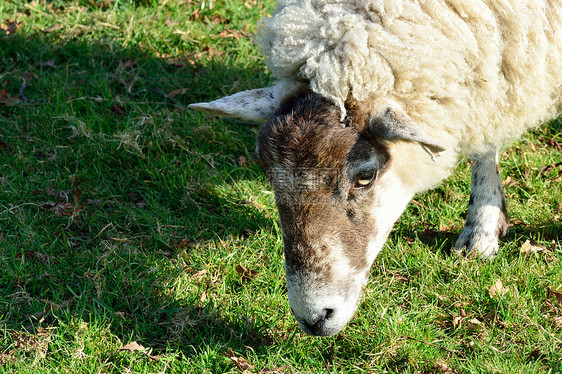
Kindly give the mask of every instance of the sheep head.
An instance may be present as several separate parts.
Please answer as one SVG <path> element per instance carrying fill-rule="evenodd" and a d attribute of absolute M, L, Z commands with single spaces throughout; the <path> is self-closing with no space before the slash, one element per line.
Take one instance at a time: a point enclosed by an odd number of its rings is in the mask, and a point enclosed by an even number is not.
<path fill-rule="evenodd" d="M 302 330 L 312 335 L 329 336 L 338 333 L 353 316 L 372 263 L 383 246 L 394 223 L 414 193 L 403 187 L 392 167 L 391 143 L 401 141 L 422 144 L 429 153 L 444 150 L 436 144 L 395 104 L 391 104 L 386 100 L 375 100 L 366 105 L 349 105 L 346 119 L 342 122 L 341 110 L 329 101 L 309 92 L 294 93 L 282 99 L 272 98 L 269 91 L 262 92 L 250 91 L 248 97 L 229 98 L 226 102 L 212 104 L 215 115 L 219 106 L 224 115 L 235 111 L 227 108 L 235 103 L 237 113 L 246 108 L 243 117 L 247 119 L 268 118 L 258 134 L 256 153 L 259 162 L 274 190 L 283 237 L 288 295 L 291 308 Z M 271 105 L 261 105 L 259 111 L 248 110 L 250 100 L 275 100 Z M 276 109 L 266 113 L 264 107 Z M 195 104 L 195 108 L 200 109 L 202 104 Z"/>

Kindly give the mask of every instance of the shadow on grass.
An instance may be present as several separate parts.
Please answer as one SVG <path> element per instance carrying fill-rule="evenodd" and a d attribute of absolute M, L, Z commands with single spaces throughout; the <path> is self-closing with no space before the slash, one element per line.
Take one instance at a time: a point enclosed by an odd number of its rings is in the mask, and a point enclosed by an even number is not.
<path fill-rule="evenodd" d="M 187 254 L 199 243 L 227 240 L 233 237 L 244 239 L 256 232 L 273 230 L 273 222 L 256 204 L 230 200 L 237 194 L 217 186 L 251 182 L 261 175 L 256 165 L 237 162 L 241 155 L 250 160 L 256 130 L 250 126 L 216 121 L 190 112 L 185 107 L 188 103 L 215 98 L 236 89 L 245 89 L 247 84 L 263 85 L 268 78 L 263 72 L 239 66 L 227 56 L 218 61 L 197 55 L 174 59 L 161 59 L 137 47 L 125 47 L 110 41 L 65 41 L 60 43 L 41 35 L 0 37 L 0 87 L 1 91 L 0 176 L 4 187 L 0 197 L 0 259 L 4 268 L 0 275 L 0 322 L 6 329 L 14 331 L 31 330 L 44 326 L 66 324 L 75 319 L 107 321 L 112 331 L 124 342 L 136 340 L 158 350 L 174 344 L 188 357 L 201 353 L 207 346 L 258 347 L 268 344 L 265 323 L 243 317 L 225 316 L 222 306 L 202 301 L 200 293 L 173 298 L 167 288 L 182 271 L 155 271 Z M 201 267 L 208 256 L 200 255 L 192 265 Z"/>

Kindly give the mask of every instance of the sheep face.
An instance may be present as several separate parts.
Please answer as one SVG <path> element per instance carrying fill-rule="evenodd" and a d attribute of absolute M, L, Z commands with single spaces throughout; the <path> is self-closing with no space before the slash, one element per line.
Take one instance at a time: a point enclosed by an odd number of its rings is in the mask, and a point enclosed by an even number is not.
<path fill-rule="evenodd" d="M 388 233 L 388 225 L 383 225 L 385 232 L 378 232 L 376 209 L 380 199 L 380 180 L 384 178 L 390 156 L 382 142 L 370 134 L 366 126 L 356 123 L 352 117 L 346 126 L 342 126 L 339 109 L 317 96 L 304 96 L 281 105 L 280 110 L 263 127 L 259 134 L 256 152 L 259 161 L 273 187 L 280 218 L 284 244 L 286 276 L 290 305 L 301 328 L 309 334 L 325 336 L 332 335 L 341 330 L 353 315 L 363 286 L 366 281 L 370 268 Z"/>
<path fill-rule="evenodd" d="M 339 332 L 353 315 L 363 286 L 367 279 L 370 267 L 385 241 L 393 225 L 411 198 L 425 184 L 409 173 L 421 153 L 430 155 L 432 159 L 446 150 L 424 132 L 393 97 L 382 96 L 361 102 L 350 100 L 344 105 L 348 117 L 342 122 L 340 107 L 316 94 L 307 87 L 293 82 L 283 81 L 272 87 L 245 91 L 207 103 L 195 103 L 188 107 L 215 115 L 239 117 L 248 120 L 267 121 L 258 134 L 256 155 L 273 187 L 280 217 L 284 245 L 286 274 L 289 300 L 294 314 L 301 328 L 309 334 L 327 336 Z"/>

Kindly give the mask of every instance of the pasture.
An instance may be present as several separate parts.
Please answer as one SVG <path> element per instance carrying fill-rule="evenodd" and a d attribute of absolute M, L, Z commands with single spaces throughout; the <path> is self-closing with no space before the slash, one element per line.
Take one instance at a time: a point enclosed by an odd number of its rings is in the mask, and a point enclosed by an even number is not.
<path fill-rule="evenodd" d="M 470 164 L 465 158 L 443 186 L 416 197 L 395 227 L 384 250 L 375 261 L 358 313 L 342 333 L 332 338 L 314 338 L 301 333 L 291 313 L 286 295 L 282 243 L 273 195 L 261 171 L 252 158 L 258 126 L 225 119 L 217 119 L 186 109 L 189 103 L 215 99 L 241 90 L 266 86 L 272 81 L 252 40 L 258 19 L 272 13 L 274 1 L 116 0 L 12 0 L 0 2 L 0 372 L 15 373 L 501 373 L 562 373 L 562 118 L 530 133 L 502 153 L 500 160 L 511 224 L 496 260 L 484 261 L 460 257 L 450 250 L 461 231 L 470 189 Z"/>

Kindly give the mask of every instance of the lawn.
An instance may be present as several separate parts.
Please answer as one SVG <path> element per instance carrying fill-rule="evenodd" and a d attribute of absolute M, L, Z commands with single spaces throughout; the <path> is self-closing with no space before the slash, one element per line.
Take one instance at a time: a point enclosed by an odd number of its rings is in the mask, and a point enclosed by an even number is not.
<path fill-rule="evenodd" d="M 282 243 L 272 191 L 252 157 L 258 126 L 213 118 L 187 109 L 188 103 L 210 100 L 245 89 L 261 87 L 273 83 L 252 40 L 258 19 L 271 13 L 275 2 L 254 0 L 165 1 L 87 0 L 0 0 L 0 372 L 13 373 L 341 373 L 562 373 L 562 118 L 535 131 L 501 154 L 501 164 L 512 225 L 494 261 L 461 258 L 450 250 L 461 230 L 468 201 L 470 180 L 468 160 L 460 160 L 458 168 L 442 186 L 415 198 L 397 224 L 386 246 L 374 264 L 361 306 L 352 322 L 335 338 L 313 338 L 301 332 L 290 312 L 285 287 Z"/>

